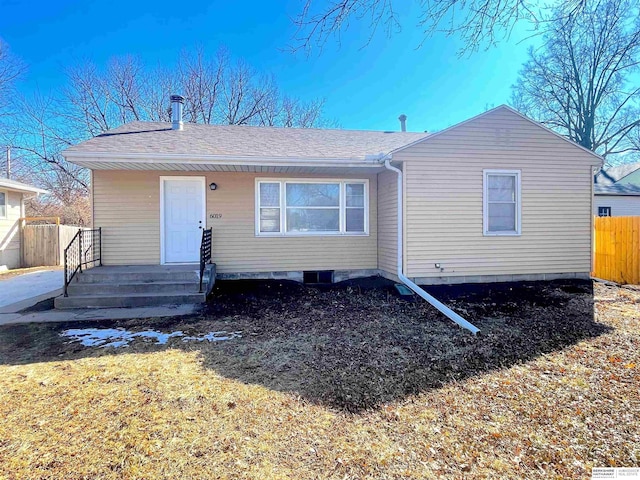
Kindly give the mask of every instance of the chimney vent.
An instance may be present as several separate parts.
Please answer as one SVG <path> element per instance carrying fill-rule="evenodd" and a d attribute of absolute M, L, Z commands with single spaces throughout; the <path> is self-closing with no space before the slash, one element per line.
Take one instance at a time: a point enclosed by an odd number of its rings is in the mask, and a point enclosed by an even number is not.
<path fill-rule="evenodd" d="M 175 130 L 183 130 L 183 111 L 184 97 L 177 95 L 171 95 L 171 107 L 172 129 Z"/>
<path fill-rule="evenodd" d="M 406 123 L 407 117 L 405 114 L 401 114 L 398 118 L 400 122 L 402 132 L 406 132 Z"/>

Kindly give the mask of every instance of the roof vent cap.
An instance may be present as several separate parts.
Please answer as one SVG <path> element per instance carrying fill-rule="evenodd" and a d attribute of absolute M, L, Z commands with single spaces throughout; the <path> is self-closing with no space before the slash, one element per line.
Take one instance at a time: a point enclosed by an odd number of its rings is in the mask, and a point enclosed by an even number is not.
<path fill-rule="evenodd" d="M 170 99 L 171 101 L 171 106 L 172 130 L 183 130 L 183 107 L 185 99 L 179 95 L 171 95 Z"/>
<path fill-rule="evenodd" d="M 402 132 L 406 132 L 406 123 L 407 117 L 405 114 L 401 114 L 398 118 L 400 122 Z"/>

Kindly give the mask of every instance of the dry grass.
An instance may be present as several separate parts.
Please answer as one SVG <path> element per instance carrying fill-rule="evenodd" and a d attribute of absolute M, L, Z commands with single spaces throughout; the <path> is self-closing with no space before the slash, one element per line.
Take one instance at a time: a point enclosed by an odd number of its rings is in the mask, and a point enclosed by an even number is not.
<path fill-rule="evenodd" d="M 44 267 L 36 267 L 22 268 L 6 270 L 0 270 L 0 281 L 22 275 L 27 273 L 31 273 L 41 271 L 58 270 L 63 267 L 49 266 Z"/>
<path fill-rule="evenodd" d="M 86 348 L 66 343 L 58 335 L 65 325 L 24 325 L 0 328 L 0 478 L 114 478 L 349 478 L 586 478 L 593 466 L 636 466 L 640 465 L 639 404 L 640 328 L 640 292 L 597 284 L 594 301 L 583 285 L 536 285 L 508 290 L 438 292 L 476 321 L 484 336 L 475 339 L 448 324 L 421 302 L 410 304 L 394 298 L 387 289 L 318 290 L 287 286 L 265 296 L 252 288 L 219 290 L 212 311 L 202 318 L 156 322 L 154 328 L 170 331 L 244 330 L 243 338 L 219 344 L 185 344 L 173 339 L 168 346 L 152 346 L 140 340 L 125 350 Z M 130 329 L 148 328 L 148 321 L 122 323 Z"/>

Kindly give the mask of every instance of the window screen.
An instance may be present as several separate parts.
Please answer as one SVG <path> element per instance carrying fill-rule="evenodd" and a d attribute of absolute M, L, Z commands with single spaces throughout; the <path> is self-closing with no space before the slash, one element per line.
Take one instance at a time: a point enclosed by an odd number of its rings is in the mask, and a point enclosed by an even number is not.
<path fill-rule="evenodd" d="M 486 171 L 484 180 L 485 186 L 485 194 L 484 216 L 485 234 L 520 234 L 519 216 L 520 208 L 519 178 L 520 172 Z"/>

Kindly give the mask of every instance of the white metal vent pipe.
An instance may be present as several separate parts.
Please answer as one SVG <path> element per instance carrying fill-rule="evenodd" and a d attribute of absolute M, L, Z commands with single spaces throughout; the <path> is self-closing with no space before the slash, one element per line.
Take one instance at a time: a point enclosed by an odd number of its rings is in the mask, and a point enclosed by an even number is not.
<path fill-rule="evenodd" d="M 480 330 L 441 302 L 429 294 L 404 275 L 403 270 L 403 182 L 402 178 L 403 172 L 390 164 L 390 155 L 387 155 L 384 161 L 385 168 L 396 173 L 397 179 L 397 276 L 405 285 L 458 325 L 470 331 L 475 335 Z"/>

